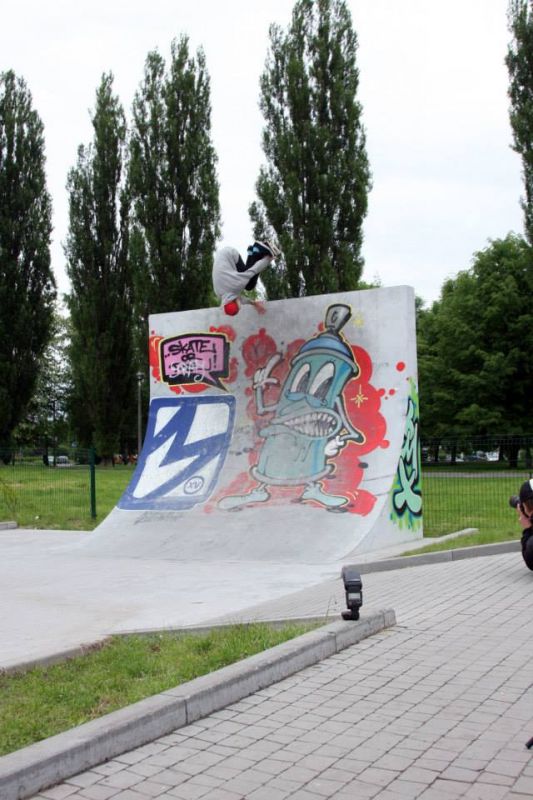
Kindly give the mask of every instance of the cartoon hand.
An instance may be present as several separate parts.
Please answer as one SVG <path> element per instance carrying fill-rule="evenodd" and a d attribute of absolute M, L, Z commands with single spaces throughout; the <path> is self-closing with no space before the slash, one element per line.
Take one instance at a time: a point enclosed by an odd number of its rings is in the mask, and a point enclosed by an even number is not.
<path fill-rule="evenodd" d="M 346 443 L 338 434 L 335 438 L 328 441 L 325 447 L 325 455 L 329 457 L 336 456 Z"/>
<path fill-rule="evenodd" d="M 265 367 L 259 369 L 255 372 L 252 386 L 253 389 L 264 388 L 269 384 L 279 384 L 278 378 L 270 377 L 272 371 L 282 359 L 282 355 L 280 353 L 276 353 L 271 356 Z"/>

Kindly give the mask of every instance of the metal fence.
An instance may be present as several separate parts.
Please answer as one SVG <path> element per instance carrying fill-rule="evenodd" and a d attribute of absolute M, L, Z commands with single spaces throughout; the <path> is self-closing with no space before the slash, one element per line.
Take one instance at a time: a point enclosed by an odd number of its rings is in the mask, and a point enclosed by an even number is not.
<path fill-rule="evenodd" d="M 518 469 L 522 467 L 529 469 L 533 469 L 533 434 L 477 436 L 462 434 L 442 436 L 422 436 L 421 443 L 422 462 L 427 465 L 433 465 L 446 463 L 457 464 L 478 464 L 493 465 L 498 464 L 504 468 Z"/>
<path fill-rule="evenodd" d="M 90 521 L 97 518 L 96 496 L 95 459 L 93 450 L 77 449 L 71 452 L 33 449 L 23 450 L 14 448 L 9 450 L 0 450 L 0 521 L 11 520 L 23 527 L 76 529 L 90 527 Z"/>
<path fill-rule="evenodd" d="M 73 529 L 90 529 L 113 508 L 130 480 L 135 464 L 118 462 L 115 468 L 96 465 L 94 455 L 90 450 L 77 449 L 73 451 L 44 452 L 37 450 L 0 451 L 0 521 L 12 520 L 22 527 Z M 521 483 L 533 476 L 533 472 L 525 467 L 524 459 L 520 469 L 510 469 L 506 460 L 492 461 L 485 458 L 452 462 L 447 457 L 447 450 L 440 445 L 444 458 L 432 463 L 423 462 L 422 473 L 423 519 L 425 536 L 437 536 L 472 527 L 490 535 L 519 537 L 515 511 L 509 507 L 509 497 L 518 493 Z"/>
<path fill-rule="evenodd" d="M 525 470 L 440 470 L 428 468 L 422 470 L 423 521 L 424 536 L 439 536 L 467 528 L 476 528 L 490 537 L 501 537 L 515 538 L 520 535 L 517 519 L 516 511 L 509 506 L 509 498 L 518 493 L 521 484 L 530 477 L 531 473 Z"/>
<path fill-rule="evenodd" d="M 515 511 L 509 507 L 509 497 L 518 493 L 520 485 L 533 475 L 533 434 L 479 436 L 457 435 L 422 437 L 421 445 L 422 467 L 423 520 L 425 536 L 436 536 L 471 527 L 478 529 L 489 538 L 518 537 L 520 533 Z"/>

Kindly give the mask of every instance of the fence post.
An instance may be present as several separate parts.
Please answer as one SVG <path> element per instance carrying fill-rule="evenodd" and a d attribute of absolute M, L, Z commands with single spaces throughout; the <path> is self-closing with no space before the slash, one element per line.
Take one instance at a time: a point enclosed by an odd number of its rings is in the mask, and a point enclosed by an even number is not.
<path fill-rule="evenodd" d="M 97 516 L 96 507 L 96 492 L 95 469 L 95 452 L 94 447 L 91 446 L 89 452 L 90 483 L 90 510 L 91 516 L 94 520 Z"/>

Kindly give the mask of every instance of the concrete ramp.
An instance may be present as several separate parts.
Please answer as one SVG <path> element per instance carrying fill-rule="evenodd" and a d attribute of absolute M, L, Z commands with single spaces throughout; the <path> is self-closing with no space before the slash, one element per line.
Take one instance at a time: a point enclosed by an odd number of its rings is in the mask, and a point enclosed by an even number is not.
<path fill-rule="evenodd" d="M 403 287 L 267 303 L 263 313 L 245 306 L 235 319 L 213 309 L 150 317 L 151 404 L 143 450 L 130 485 L 109 517 L 91 534 L 77 532 L 5 531 L 0 538 L 0 604 L 10 609 L 0 623 L 0 669 L 86 645 L 112 633 L 172 629 L 224 619 L 237 622 L 254 620 L 258 604 L 269 603 L 339 576 L 341 563 L 361 563 L 386 550 L 390 555 L 422 536 L 414 307 L 413 290 Z M 324 616 L 339 614 L 338 601 L 322 593 Z"/>
<path fill-rule="evenodd" d="M 150 316 L 150 353 L 151 404 L 143 449 L 131 483 L 115 509 L 90 538 L 84 549 L 99 555 L 186 561 L 256 561 L 319 564 L 331 563 L 422 537 L 414 294 L 409 286 L 269 302 L 261 311 L 245 305 L 237 317 L 226 317 L 219 308 Z"/>

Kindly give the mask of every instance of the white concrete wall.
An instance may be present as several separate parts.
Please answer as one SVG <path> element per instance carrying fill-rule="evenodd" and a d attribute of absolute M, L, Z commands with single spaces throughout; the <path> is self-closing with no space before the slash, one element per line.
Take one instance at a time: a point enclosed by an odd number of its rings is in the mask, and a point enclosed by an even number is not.
<path fill-rule="evenodd" d="M 108 550 L 165 558 L 326 562 L 422 537 L 418 437 L 418 415 L 414 293 L 406 286 L 266 303 L 264 313 L 245 305 L 237 317 L 228 317 L 218 308 L 151 316 L 150 322 L 151 412 L 142 455 L 133 480 L 117 508 L 101 527 Z"/>

